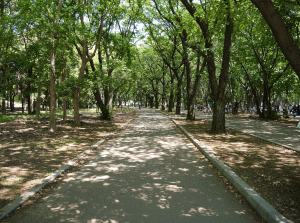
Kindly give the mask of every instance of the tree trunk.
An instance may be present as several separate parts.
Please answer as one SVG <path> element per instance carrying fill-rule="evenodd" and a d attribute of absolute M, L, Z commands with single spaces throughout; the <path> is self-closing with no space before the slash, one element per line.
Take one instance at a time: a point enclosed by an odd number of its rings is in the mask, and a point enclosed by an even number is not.
<path fill-rule="evenodd" d="M 67 100 L 65 94 L 63 97 L 63 124 L 65 124 L 67 120 Z"/>
<path fill-rule="evenodd" d="M 50 81 L 50 132 L 56 132 L 57 128 L 56 127 L 56 97 L 55 86 L 56 78 L 52 73 Z"/>
<path fill-rule="evenodd" d="M 224 1 L 227 6 L 227 20 L 228 24 L 227 24 L 225 29 L 224 40 L 222 60 L 222 65 L 220 74 L 219 79 L 219 83 L 217 87 L 215 72 L 214 55 L 208 51 L 209 56 L 210 64 L 214 63 L 213 64 L 209 70 L 214 71 L 209 73 L 212 90 L 214 96 L 213 113 L 213 120 L 211 129 L 212 133 L 226 133 L 225 118 L 225 103 L 226 86 L 228 82 L 228 75 L 230 63 L 230 52 L 232 41 L 233 25 L 233 21 L 231 17 L 230 6 L 230 2 L 227 0 Z"/>
<path fill-rule="evenodd" d="M 87 42 L 85 38 L 83 38 L 82 43 L 82 54 L 80 55 L 80 51 L 79 54 L 81 58 L 81 65 L 78 77 L 78 80 L 81 80 L 83 78 L 87 63 L 92 60 L 100 47 L 102 36 L 104 21 L 105 15 L 102 15 L 101 18 L 99 29 L 99 33 L 96 45 L 94 46 L 94 50 L 91 56 L 88 55 L 88 49 Z M 75 87 L 74 92 L 74 122 L 75 126 L 80 126 L 79 106 L 80 96 L 80 87 L 79 85 Z M 78 17 L 80 17 L 81 25 L 85 26 L 84 25 L 84 18 L 83 13 Z"/>
<path fill-rule="evenodd" d="M 219 98 L 219 100 L 215 100 L 213 106 L 213 118 L 211 132 L 215 134 L 224 133 L 226 132 L 225 121 L 225 98 Z"/>
<path fill-rule="evenodd" d="M 12 89 L 10 91 L 10 108 L 11 112 L 14 112 L 14 97 L 15 95 Z"/>
<path fill-rule="evenodd" d="M 21 91 L 21 96 L 22 110 L 22 114 L 24 114 L 25 110 L 25 105 L 24 96 L 22 92 L 22 89 Z"/>
<path fill-rule="evenodd" d="M 26 95 L 27 103 L 27 110 L 28 114 L 31 114 L 32 112 L 31 105 L 31 101 L 30 92 L 26 92 L 29 94 Z"/>
<path fill-rule="evenodd" d="M 161 110 L 164 111 L 166 110 L 165 103 L 166 105 L 166 98 L 164 94 L 162 96 L 162 103 Z"/>
<path fill-rule="evenodd" d="M 66 95 L 63 95 L 63 124 L 65 124 L 67 120 L 67 100 Z M 63 69 L 62 70 L 62 82 L 65 82 L 66 75 L 67 69 L 67 59 L 65 59 L 65 64 Z"/>
<path fill-rule="evenodd" d="M 74 96 L 73 100 L 74 110 L 74 125 L 76 126 L 80 126 L 80 119 L 79 108 L 80 94 L 80 90 L 78 86 L 76 86 L 74 90 L 74 95 L 72 96 Z"/>
<path fill-rule="evenodd" d="M 154 97 L 153 96 L 149 96 L 149 104 L 150 108 L 153 108 L 154 106 Z"/>
<path fill-rule="evenodd" d="M 295 72 L 300 79 L 300 50 L 294 41 L 293 38 L 284 22 L 280 14 L 276 8 L 273 4 L 271 0 L 250 0 L 256 6 L 263 16 L 272 31 L 274 37 L 285 57 L 289 62 Z"/>
<path fill-rule="evenodd" d="M 195 102 L 194 98 L 192 98 L 188 100 L 187 107 L 187 114 L 186 119 L 189 120 L 195 120 Z"/>
<path fill-rule="evenodd" d="M 5 95 L 2 100 L 2 114 L 5 115 L 6 113 L 6 106 Z"/>
<path fill-rule="evenodd" d="M 170 95 L 169 99 L 168 112 L 172 112 L 174 105 L 174 90 L 172 86 L 173 83 L 171 83 Z"/>
<path fill-rule="evenodd" d="M 230 51 L 232 39 L 233 27 L 233 21 L 231 17 L 230 0 L 224 0 L 226 5 L 227 17 L 227 22 L 225 30 L 223 50 L 222 64 L 221 71 L 219 77 L 219 81 L 217 81 L 216 72 L 215 59 L 213 50 L 213 43 L 211 37 L 211 33 L 209 29 L 209 25 L 206 20 L 203 20 L 202 17 L 198 16 L 197 10 L 191 2 L 187 0 L 180 0 L 191 15 L 192 15 L 202 31 L 202 35 L 205 42 L 206 54 L 207 68 L 209 75 L 209 79 L 212 91 L 214 103 L 213 107 L 214 111 L 212 126 L 211 131 L 214 133 L 226 133 L 225 124 L 225 93 L 226 87 L 228 80 L 228 76 L 230 57 Z"/>
<path fill-rule="evenodd" d="M 102 119 L 103 119 L 107 120 L 111 118 L 110 115 L 109 108 L 104 104 L 102 98 L 101 100 L 101 96 L 99 90 L 95 90 L 93 93 L 96 100 L 97 104 L 99 107 L 102 113 Z"/>
<path fill-rule="evenodd" d="M 37 97 L 36 110 L 36 120 L 40 120 L 40 111 L 41 97 L 41 83 L 38 83 L 38 93 Z"/>
<path fill-rule="evenodd" d="M 157 93 L 155 93 L 154 96 L 155 104 L 155 108 L 158 109 L 159 107 L 159 98 Z"/>
<path fill-rule="evenodd" d="M 181 109 L 181 99 L 182 95 L 181 97 L 182 93 L 182 78 L 179 78 L 177 81 L 176 101 L 176 115 L 180 115 Z"/>
<path fill-rule="evenodd" d="M 162 105 L 161 110 L 164 111 L 166 110 L 165 103 L 166 105 L 166 88 L 165 75 L 165 71 L 163 71 L 162 83 L 163 87 L 162 98 Z M 163 68 L 164 70 L 164 65 Z"/>
<path fill-rule="evenodd" d="M 205 59 L 203 63 L 201 69 L 200 68 L 200 56 L 198 56 L 196 73 L 196 77 L 194 83 L 193 90 L 191 86 L 191 81 L 189 81 L 187 88 L 190 88 L 186 91 L 188 92 L 187 115 L 187 120 L 195 120 L 195 107 L 196 97 L 198 90 L 201 77 L 201 73 L 203 73 L 205 68 L 206 62 L 206 60 Z M 189 76 L 191 75 L 186 75 Z"/>

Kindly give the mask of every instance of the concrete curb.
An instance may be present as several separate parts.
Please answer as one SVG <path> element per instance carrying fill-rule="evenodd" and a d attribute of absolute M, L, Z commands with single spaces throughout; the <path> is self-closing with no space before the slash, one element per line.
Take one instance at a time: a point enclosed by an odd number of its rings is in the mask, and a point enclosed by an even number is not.
<path fill-rule="evenodd" d="M 134 119 L 138 116 L 137 115 L 132 119 L 131 119 L 125 123 L 119 128 L 105 138 L 99 141 L 88 149 L 83 152 L 75 158 L 70 161 L 65 165 L 54 172 L 44 179 L 39 183 L 28 190 L 22 194 L 17 198 L 8 204 L 0 210 L 0 222 L 7 216 L 32 197 L 38 192 L 53 181 L 55 179 L 71 167 L 77 162 L 95 149 L 106 141 L 113 137 L 116 133 L 120 131 L 126 126 Z"/>
<path fill-rule="evenodd" d="M 292 150 L 299 152 L 300 152 L 300 149 L 296 148 L 293 147 L 285 144 L 283 144 L 279 142 L 275 142 L 269 139 L 262 137 L 259 136 L 255 134 L 251 133 L 244 132 L 243 130 L 240 130 L 230 126 L 226 126 L 228 127 L 244 134 L 246 134 L 257 138 L 273 144 L 283 147 L 287 149 Z M 206 120 L 211 122 L 211 120 L 207 119 L 202 119 L 201 117 L 197 117 L 203 120 Z"/>
<path fill-rule="evenodd" d="M 241 133 L 249 135 L 265 141 L 271 143 L 285 148 L 286 149 L 293 150 L 299 152 L 300 152 L 300 149 L 296 148 L 294 148 L 290 146 L 277 142 L 272 141 L 268 139 L 258 136 L 254 134 L 241 131 L 242 130 L 235 129 L 237 131 L 241 132 Z M 232 127 L 228 127 L 230 128 Z M 233 129 L 235 128 L 232 128 Z"/>
<path fill-rule="evenodd" d="M 176 126 L 180 128 L 181 130 L 193 143 L 210 161 L 214 165 L 220 170 L 224 175 L 237 189 L 243 196 L 261 216 L 265 220 L 270 223 L 276 223 L 274 222 L 283 223 L 290 223 L 290 221 L 283 216 L 271 205 L 265 200 L 254 190 L 246 183 L 233 171 L 226 165 L 221 161 L 214 155 L 214 151 L 207 146 L 196 139 L 181 126 L 173 119 L 172 120 Z"/>

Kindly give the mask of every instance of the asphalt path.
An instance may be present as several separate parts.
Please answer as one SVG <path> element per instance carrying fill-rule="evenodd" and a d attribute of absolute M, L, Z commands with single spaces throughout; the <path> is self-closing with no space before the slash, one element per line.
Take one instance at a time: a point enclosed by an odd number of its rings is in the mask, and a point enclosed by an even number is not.
<path fill-rule="evenodd" d="M 185 138 L 174 125 L 169 118 L 153 110 L 141 109 L 140 117 L 118 136 L 112 139 L 101 148 L 94 158 L 78 171 L 70 173 L 61 183 L 46 196 L 28 207 L 16 213 L 4 222 L 89 222 L 173 222 L 231 222 L 258 222 L 260 218 L 247 207 L 239 203 L 236 197 L 228 191 L 222 181 L 209 166 L 203 155 L 198 151 L 194 145 Z"/>

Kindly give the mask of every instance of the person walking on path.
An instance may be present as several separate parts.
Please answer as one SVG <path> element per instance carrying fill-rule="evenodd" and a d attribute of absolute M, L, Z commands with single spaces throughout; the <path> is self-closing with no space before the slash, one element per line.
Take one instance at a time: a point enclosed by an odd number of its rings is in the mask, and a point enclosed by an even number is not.
<path fill-rule="evenodd" d="M 57 188 L 50 192 L 48 196 L 33 204 L 29 207 L 15 214 L 8 222 L 138 222 L 186 222 L 190 223 L 195 222 L 259 222 L 258 217 L 245 206 L 239 203 L 236 197 L 227 190 L 223 183 L 210 168 L 205 158 L 179 131 L 172 123 L 169 118 L 152 110 L 141 110 L 139 118 L 117 137 L 113 138 L 101 148 L 94 158 L 78 171 L 69 174 L 63 182 L 59 183 Z"/>
<path fill-rule="evenodd" d="M 139 103 L 139 109 L 141 109 L 141 103 Z"/>

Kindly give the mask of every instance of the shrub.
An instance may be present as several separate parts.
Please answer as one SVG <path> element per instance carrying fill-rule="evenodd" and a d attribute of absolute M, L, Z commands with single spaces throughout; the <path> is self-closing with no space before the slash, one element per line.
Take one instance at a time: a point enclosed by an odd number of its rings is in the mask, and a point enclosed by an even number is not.
<path fill-rule="evenodd" d="M 280 115 L 278 115 L 276 111 L 272 110 L 271 113 L 270 117 L 269 115 L 268 117 L 268 113 L 266 117 L 268 119 L 275 120 L 280 119 Z"/>

